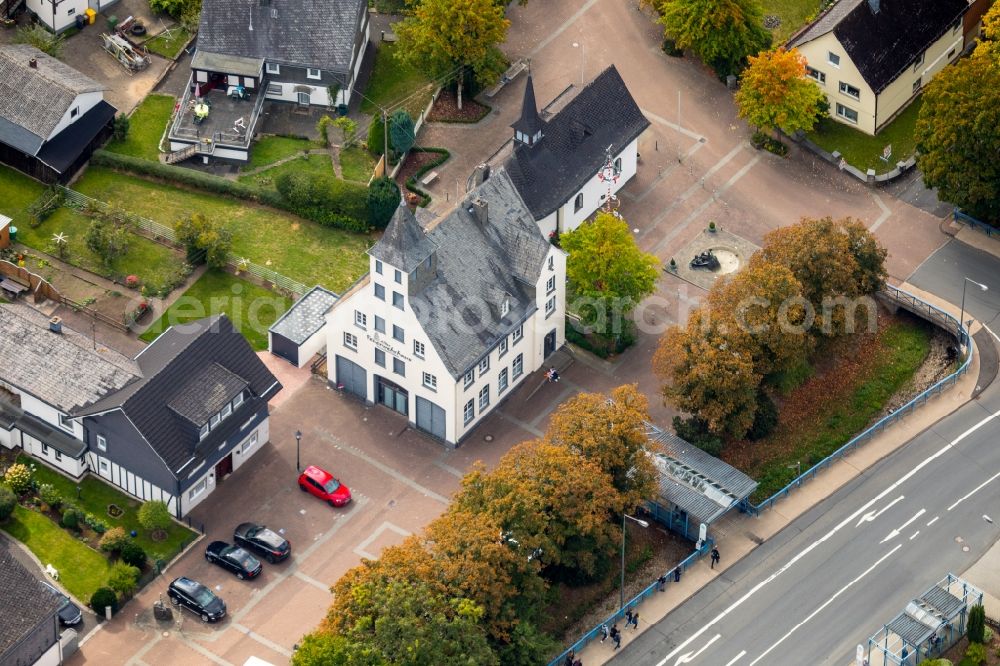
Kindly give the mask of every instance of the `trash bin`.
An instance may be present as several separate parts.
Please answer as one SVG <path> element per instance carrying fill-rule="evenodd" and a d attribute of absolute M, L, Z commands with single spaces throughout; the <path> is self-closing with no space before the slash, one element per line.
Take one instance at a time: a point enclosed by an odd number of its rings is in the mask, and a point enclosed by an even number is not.
<path fill-rule="evenodd" d="M 94 24 L 96 20 L 97 11 L 92 8 L 87 8 L 85 11 L 85 16 L 86 14 L 88 24 Z"/>
<path fill-rule="evenodd" d="M 114 33 L 117 26 L 119 22 L 119 20 L 116 15 L 110 15 L 107 20 L 108 32 Z"/>
<path fill-rule="evenodd" d="M 338 104 L 337 107 L 337 111 L 340 116 L 346 116 L 348 112 L 348 105 L 344 104 Z"/>
<path fill-rule="evenodd" d="M 75 16 L 75 25 L 78 30 L 82 30 L 87 24 L 87 19 L 85 15 L 79 14 Z"/>
<path fill-rule="evenodd" d="M 13 243 L 17 241 L 17 234 L 18 230 L 16 226 L 9 226 L 9 231 L 10 241 Z"/>

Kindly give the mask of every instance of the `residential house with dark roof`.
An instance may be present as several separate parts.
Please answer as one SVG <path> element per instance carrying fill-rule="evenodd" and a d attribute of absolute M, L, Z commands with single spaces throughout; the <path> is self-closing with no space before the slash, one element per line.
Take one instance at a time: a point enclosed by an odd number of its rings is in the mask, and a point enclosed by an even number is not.
<path fill-rule="evenodd" d="M 548 118 L 543 118 L 537 107 L 532 76 L 528 77 L 523 98 L 521 116 L 513 123 L 514 137 L 509 150 L 497 154 L 510 178 L 544 235 L 572 230 L 588 218 L 636 174 L 639 159 L 638 138 L 650 124 L 641 111 L 616 68 L 612 64 Z M 488 172 L 481 166 L 476 175 L 477 182 L 488 178 Z"/>
<path fill-rule="evenodd" d="M 29 571 L 12 554 L 6 541 L 0 539 L 0 664 L 7 666 L 28 666 L 34 664 L 61 664 L 63 659 L 57 613 L 61 602 Z"/>
<path fill-rule="evenodd" d="M 564 342 L 565 310 L 565 253 L 542 237 L 531 211 L 502 167 L 427 231 L 421 227 L 411 206 L 400 205 L 381 239 L 369 250 L 370 272 L 339 298 L 327 316 L 327 348 L 329 380 L 349 394 L 398 412 L 417 428 L 451 445 L 457 445 Z"/>
<path fill-rule="evenodd" d="M 813 22 L 790 39 L 788 45 L 797 48 L 808 61 L 807 73 L 828 96 L 831 117 L 873 136 L 908 106 L 939 71 L 959 57 L 965 45 L 963 18 L 970 6 L 969 0 L 838 0 Z"/>
<path fill-rule="evenodd" d="M 0 161 L 46 183 L 65 182 L 85 164 L 94 150 L 110 136 L 116 109 L 103 99 L 103 86 L 64 63 L 27 44 L 0 45 Z"/>
<path fill-rule="evenodd" d="M 313 105 L 332 107 L 349 104 L 369 40 L 368 4 L 363 0 L 202 0 L 197 49 L 191 61 L 191 80 L 169 133 L 171 148 L 185 157 L 199 155 L 207 162 L 211 156 L 244 161 L 249 158 L 249 146 L 254 136 L 264 100 L 283 101 L 307 107 Z M 234 100 L 229 95 L 238 88 L 247 92 L 250 99 Z M 196 113 L 198 104 L 204 101 L 211 105 L 206 116 Z"/>
<path fill-rule="evenodd" d="M 1 305 L 0 314 L 0 420 L 0 446 L 18 448 L 75 479 L 92 472 L 140 500 L 163 500 L 177 518 L 186 514 L 215 488 L 215 484 L 243 464 L 270 439 L 267 402 L 282 387 L 224 314 L 169 328 L 133 359 L 94 343 L 93 339 L 47 319 L 26 305 Z"/>

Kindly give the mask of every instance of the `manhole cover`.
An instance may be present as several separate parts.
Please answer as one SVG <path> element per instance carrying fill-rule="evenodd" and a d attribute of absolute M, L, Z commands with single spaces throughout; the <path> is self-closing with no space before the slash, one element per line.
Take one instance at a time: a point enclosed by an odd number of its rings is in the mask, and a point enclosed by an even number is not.
<path fill-rule="evenodd" d="M 494 438 L 492 435 L 488 434 L 483 437 L 485 442 L 491 442 L 495 439 Z"/>

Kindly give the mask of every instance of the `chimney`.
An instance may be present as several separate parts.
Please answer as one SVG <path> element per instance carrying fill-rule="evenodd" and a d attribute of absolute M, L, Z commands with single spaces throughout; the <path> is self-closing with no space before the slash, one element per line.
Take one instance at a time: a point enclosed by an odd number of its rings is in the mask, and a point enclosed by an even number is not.
<path fill-rule="evenodd" d="M 490 176 L 491 169 L 489 163 L 482 163 L 476 167 L 473 173 L 473 186 L 476 187 L 483 184 Z"/>
<path fill-rule="evenodd" d="M 62 322 L 61 317 L 57 316 L 53 316 L 49 321 L 49 330 L 54 333 L 62 333 Z"/>
<path fill-rule="evenodd" d="M 880 0 L 868 0 L 868 4 L 873 14 L 877 15 L 880 10 Z"/>
<path fill-rule="evenodd" d="M 471 211 L 480 224 L 485 225 L 488 221 L 488 205 L 486 201 L 480 198 L 476 198 L 471 205 Z"/>
<path fill-rule="evenodd" d="M 419 201 L 419 197 L 411 192 L 406 195 L 406 203 L 408 208 L 411 212 L 415 214 L 418 206 Z"/>
<path fill-rule="evenodd" d="M 28 62 L 30 68 L 37 69 L 37 61 L 35 57 L 31 57 Z"/>

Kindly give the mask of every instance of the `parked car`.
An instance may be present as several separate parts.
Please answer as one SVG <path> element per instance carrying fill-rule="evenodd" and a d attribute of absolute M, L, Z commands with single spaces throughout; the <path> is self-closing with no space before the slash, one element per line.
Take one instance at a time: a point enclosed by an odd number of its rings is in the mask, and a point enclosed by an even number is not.
<path fill-rule="evenodd" d="M 298 481 L 299 488 L 304 492 L 308 492 L 335 507 L 341 507 L 350 502 L 352 498 L 350 489 L 328 472 L 315 466 L 308 466 L 300 475 Z"/>
<path fill-rule="evenodd" d="M 238 525 L 234 532 L 234 539 L 236 544 L 261 555 L 271 563 L 277 562 L 286 559 L 290 554 L 290 543 L 278 534 L 262 525 L 249 522 Z"/>
<path fill-rule="evenodd" d="M 173 605 L 188 609 L 198 615 L 203 622 L 215 622 L 221 620 L 226 615 L 226 604 L 207 587 L 187 577 L 178 577 L 169 584 L 167 593 L 170 600 Z"/>
<path fill-rule="evenodd" d="M 259 575 L 263 569 L 259 560 L 242 547 L 229 544 L 223 541 L 213 541 L 206 549 L 205 556 L 207 561 L 217 565 L 235 574 L 238 579 L 251 579 Z"/>
<path fill-rule="evenodd" d="M 41 585 L 54 596 L 59 600 L 60 605 L 57 614 L 61 625 L 66 626 L 70 626 L 78 624 L 82 619 L 82 614 L 80 609 L 76 604 L 71 601 L 69 597 L 50 584 L 44 581 L 40 581 Z"/>

